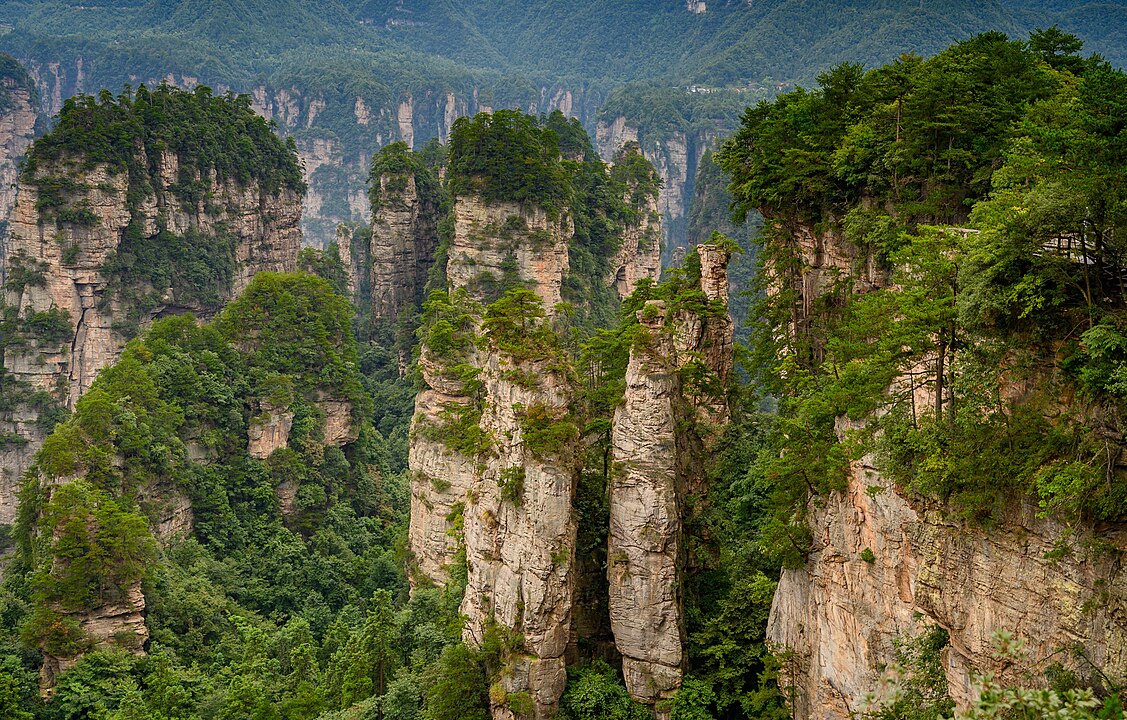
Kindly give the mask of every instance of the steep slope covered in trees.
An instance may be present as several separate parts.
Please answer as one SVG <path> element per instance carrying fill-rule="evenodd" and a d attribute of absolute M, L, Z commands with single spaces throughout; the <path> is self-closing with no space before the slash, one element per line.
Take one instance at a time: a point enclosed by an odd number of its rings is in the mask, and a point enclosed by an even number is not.
<path fill-rule="evenodd" d="M 74 98 L 66 102 L 54 129 L 33 144 L 21 174 L 4 265 L 4 407 L 1 415 L 7 437 L 2 452 L 5 476 L 0 484 L 0 522 L 11 523 L 15 509 L 15 484 L 61 412 L 72 408 L 101 369 L 113 363 L 129 339 L 158 317 L 185 312 L 211 317 L 260 270 L 294 270 L 299 246 L 302 179 L 293 146 L 282 142 L 250 108 L 246 98 L 214 97 L 202 87 L 191 94 L 164 86 L 130 95 Z"/>
<path fill-rule="evenodd" d="M 158 319 L 106 367 L 39 451 L 24 483 L 14 556 L 4 574 L 0 711 L 12 717 L 226 717 L 335 718 L 377 714 L 392 718 L 546 717 L 558 707 L 563 718 L 646 717 L 610 666 L 598 662 L 566 673 L 564 665 L 635 651 L 629 638 L 650 623 L 665 627 L 670 643 L 683 644 L 682 622 L 622 602 L 633 594 L 623 572 L 606 575 L 607 537 L 655 543 L 646 528 L 628 523 L 639 507 L 617 499 L 638 484 L 614 468 L 647 464 L 636 452 L 649 422 L 662 424 L 672 486 L 667 576 L 680 577 L 704 565 L 688 549 L 708 538 L 681 528 L 704 482 L 705 455 L 724 422 L 732 347 L 724 271 L 729 244 L 708 245 L 666 284 L 654 285 L 657 180 L 653 168 L 631 147 L 608 169 L 577 122 L 500 112 L 457 124 L 437 195 L 453 226 L 438 233 L 434 287 L 423 307 L 421 376 L 408 475 L 403 467 L 402 344 L 384 321 L 353 323 L 348 268 L 359 303 L 370 305 L 360 281 L 373 275 L 352 245 L 303 254 L 299 264 L 322 275 L 261 273 L 207 325 L 186 314 Z M 429 160 L 397 147 L 377 159 L 378 204 L 429 171 Z M 641 679 L 630 690 L 642 702 L 668 701 L 680 681 L 678 660 L 672 682 L 656 697 Z M 632 395 L 664 398 L 667 418 L 653 418 Z M 576 591 L 600 599 L 580 616 L 569 612 Z M 614 264 L 644 259 L 626 282 Z M 631 557 L 632 573 L 649 572 L 651 558 Z M 399 321 L 416 313 L 409 294 Z M 613 418 L 621 396 L 633 410 Z M 674 595 L 672 612 L 690 605 Z"/>
<path fill-rule="evenodd" d="M 867 72 L 848 64 L 820 77 L 820 89 L 790 93 L 746 112 L 742 129 L 720 153 L 739 204 L 764 215 L 763 379 L 779 397 L 780 410 L 751 474 L 769 488 L 761 537 L 786 566 L 774 602 L 768 635 L 787 651 L 783 673 L 800 716 L 847 717 L 863 708 L 886 665 L 909 664 L 885 713 L 930 717 L 979 704 L 982 679 L 1052 688 L 1061 695 L 1029 695 L 1019 703 L 1065 702 L 1065 689 L 1094 689 L 1109 718 L 1118 714 L 1123 698 L 1127 625 L 1121 613 L 1125 580 L 1119 569 L 1127 495 L 1121 431 L 1122 400 L 1115 381 L 1124 357 L 1119 337 L 1124 301 L 1121 285 L 1127 75 L 1098 59 L 1081 59 L 1079 40 L 1052 29 L 1019 43 L 992 32 L 961 43 L 926 61 L 910 58 Z M 996 688 L 982 695 L 982 709 L 999 699 Z"/>

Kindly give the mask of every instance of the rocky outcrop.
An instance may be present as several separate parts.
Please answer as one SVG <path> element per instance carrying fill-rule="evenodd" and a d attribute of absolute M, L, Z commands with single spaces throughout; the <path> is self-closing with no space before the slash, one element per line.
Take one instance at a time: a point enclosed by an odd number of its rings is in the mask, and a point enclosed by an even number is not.
<path fill-rule="evenodd" d="M 84 636 L 95 650 L 113 647 L 123 647 L 139 655 L 145 655 L 144 646 L 150 636 L 144 619 L 145 599 L 141 590 L 141 583 L 137 582 L 126 589 L 124 596 L 117 600 L 105 603 L 93 610 L 79 614 L 77 620 Z M 81 655 L 69 658 L 57 657 L 45 653 L 43 664 L 40 669 L 40 688 L 43 696 L 50 696 L 56 687 L 58 676 L 81 660 Z"/>
<path fill-rule="evenodd" d="M 355 234 L 353 228 L 347 225 L 342 224 L 337 227 L 336 234 L 336 240 L 339 256 L 342 264 L 347 285 L 348 297 L 354 301 L 358 300 L 359 285 L 360 285 L 357 268 L 352 246 Z"/>
<path fill-rule="evenodd" d="M 322 438 L 324 445 L 332 447 L 341 447 L 356 441 L 359 436 L 360 427 L 353 417 L 353 407 L 350 402 L 321 393 L 322 397 L 315 403 L 317 408 L 325 416 Z"/>
<path fill-rule="evenodd" d="M 324 94 L 316 89 L 289 87 L 276 88 L 259 85 L 251 91 L 255 110 L 266 118 L 276 120 L 283 132 L 294 133 L 299 154 L 304 162 L 309 190 L 306 197 L 303 230 L 310 244 L 324 247 L 330 242 L 337 226 L 343 222 L 369 222 L 369 207 L 364 189 L 371 157 L 379 148 L 395 142 L 404 142 L 411 148 L 418 148 L 434 138 L 445 143 L 456 119 L 492 109 L 493 105 L 479 101 L 476 87 L 467 95 L 436 89 L 406 94 L 394 101 L 379 97 L 357 97 L 350 99 L 347 111 L 328 112 Z M 558 109 L 566 115 L 590 122 L 601 98 L 562 87 L 544 87 L 518 105 L 532 114 L 549 113 Z"/>
<path fill-rule="evenodd" d="M 412 173 L 383 173 L 377 178 L 373 178 L 372 197 L 371 242 L 368 254 L 372 319 L 394 323 L 401 312 L 420 302 L 429 271 L 434 262 L 438 242 L 439 198 L 432 184 L 422 182 Z"/>
<path fill-rule="evenodd" d="M 1034 683 L 1049 663 L 1059 662 L 1083 681 L 1098 686 L 1127 679 L 1127 580 L 1117 559 L 1127 548 L 1127 528 L 1075 529 L 1039 516 L 1037 507 L 1021 502 L 989 529 L 952 520 L 938 503 L 909 500 L 875 468 L 872 456 L 854 465 L 848 488 L 810 509 L 814 548 L 804 568 L 784 571 L 771 610 L 768 639 L 789 653 L 780 685 L 793 687 L 796 716 L 844 720 L 858 712 L 896 656 L 893 641 L 914 637 L 935 624 L 949 632 L 950 644 L 943 657 L 949 692 L 960 709 L 973 699 L 972 677 L 989 673 L 1002 682 Z M 1025 642 L 1029 665 L 1000 660 L 994 654 L 993 636 L 1000 629 Z"/>
<path fill-rule="evenodd" d="M 294 413 L 287 408 L 278 408 L 267 402 L 262 402 L 260 410 L 260 414 L 252 419 L 248 427 L 248 440 L 247 451 L 250 456 L 259 460 L 265 460 L 276 450 L 288 447 L 288 441 L 294 417 Z"/>
<path fill-rule="evenodd" d="M 616 645 L 623 658 L 623 672 L 628 690 L 635 699 L 654 706 L 659 718 L 669 717 L 667 701 L 679 690 L 685 657 L 680 579 L 685 567 L 682 544 L 682 499 L 689 493 L 702 494 L 706 453 L 719 427 L 727 421 L 726 389 L 732 369 L 732 322 L 726 311 L 728 250 L 714 246 L 699 246 L 702 270 L 698 286 L 715 308 L 704 315 L 651 299 L 638 313 L 644 336 L 631 348 L 624 400 L 615 413 L 612 434 L 614 470 L 609 481 L 610 529 L 608 543 L 608 570 L 610 619 Z"/>
<path fill-rule="evenodd" d="M 337 226 L 343 222 L 368 223 L 369 207 L 365 185 L 373 153 L 387 144 L 403 140 L 416 149 L 434 138 L 445 143 L 455 120 L 497 107 L 517 107 L 537 116 L 559 110 L 591 127 L 605 94 L 587 86 L 544 85 L 530 88 L 503 103 L 492 101 L 492 88 L 472 86 L 456 92 L 442 84 L 400 95 L 388 93 L 377 85 L 373 92 L 350 96 L 295 82 L 268 84 L 256 83 L 231 87 L 215 79 L 178 72 L 153 72 L 149 75 L 124 75 L 106 85 L 119 88 L 122 82 L 153 87 L 163 82 L 189 90 L 203 82 L 221 93 L 229 90 L 248 94 L 255 112 L 267 119 L 276 121 L 280 132 L 293 136 L 305 168 L 305 179 L 308 185 L 302 217 L 303 238 L 310 245 L 324 248 L 333 240 Z M 23 59 L 39 90 L 38 112 L 46 118 L 58 113 L 65 99 L 81 92 L 96 92 L 100 88 L 89 86 L 89 63 L 82 57 L 39 56 Z"/>
<path fill-rule="evenodd" d="M 481 645 L 490 633 L 519 639 L 519 645 L 510 653 L 491 693 L 494 718 L 550 718 L 567 683 L 564 656 L 569 638 L 576 525 L 572 504 L 578 472 L 578 431 L 560 448 L 541 450 L 525 438 L 530 415 L 564 423 L 575 392 L 566 373 L 554 368 L 550 358 L 520 360 L 491 349 L 472 349 L 457 361 L 480 368 L 480 389 L 469 393 L 461 380 L 451 379 L 449 362 L 437 362 L 426 354 L 420 364 L 428 387 L 417 399 L 410 451 L 412 498 L 410 540 L 417 571 L 416 579 L 444 583 L 463 552 L 467 582 L 461 613 L 467 618 L 463 638 L 472 645 Z M 451 412 L 472 411 L 481 412 L 477 425 L 486 440 L 475 452 L 451 449 L 460 441 L 445 434 L 458 431 L 451 423 Z"/>
<path fill-rule="evenodd" d="M 7 63 L 13 64 L 8 72 L 0 71 L 0 259 L 4 254 L 8 232 L 8 225 L 15 201 L 18 164 L 32 142 L 37 118 L 34 93 L 34 85 L 29 76 L 9 58 L 0 57 L 0 69 Z"/>
<path fill-rule="evenodd" d="M 611 262 L 611 270 L 607 278 L 607 284 L 613 286 L 620 298 L 625 298 L 632 294 L 639 281 L 645 278 L 657 281 L 661 274 L 662 217 L 658 205 L 658 194 L 640 189 L 638 179 L 633 179 L 627 183 L 624 198 L 633 215 L 625 226 L 620 248 Z"/>
<path fill-rule="evenodd" d="M 610 477 L 610 525 L 608 552 L 609 608 L 616 646 L 623 656 L 623 675 L 632 697 L 649 704 L 672 697 L 680 686 L 684 657 L 684 643 L 679 580 L 680 569 L 681 519 L 678 493 L 676 423 L 674 407 L 678 385 L 675 366 L 670 362 L 674 355 L 671 336 L 664 331 L 665 307 L 660 301 L 650 301 L 640 319 L 648 334 L 645 349 L 632 351 L 626 378 L 626 396 L 614 417 L 613 456 L 622 469 Z"/>
<path fill-rule="evenodd" d="M 472 645 L 482 645 L 488 635 L 500 635 L 507 648 L 503 666 L 490 691 L 493 718 L 552 718 L 566 683 L 565 655 L 571 627 L 576 529 L 573 502 L 582 454 L 578 428 L 569 420 L 576 389 L 567 367 L 549 347 L 518 354 L 502 350 L 475 327 L 458 329 L 473 337 L 457 351 L 440 356 L 425 347 L 419 364 L 427 387 L 417 398 L 409 456 L 412 496 L 410 539 L 416 573 L 413 581 L 448 582 L 452 567 L 465 562 L 466 589 L 460 612 L 467 618 L 463 638 Z M 447 273 L 457 303 L 480 322 L 480 299 L 491 299 L 492 285 L 511 272 L 534 288 L 548 309 L 559 301 L 572 229 L 567 217 L 553 218 L 540 209 L 507 203 L 487 204 L 471 196 L 458 199 Z"/>
<path fill-rule="evenodd" d="M 596 128 L 596 146 L 601 157 L 608 162 L 629 142 L 639 143 L 645 156 L 653 165 L 663 181 L 657 205 L 662 214 L 662 229 L 665 250 L 663 256 L 666 265 L 670 265 L 673 258 L 683 256 L 687 248 L 687 213 L 693 197 L 694 183 L 701 159 L 705 152 L 725 134 L 721 128 L 691 132 L 676 130 L 657 133 L 642 132 L 625 116 L 599 118 Z"/>
<path fill-rule="evenodd" d="M 769 619 L 768 640 L 786 655 L 779 686 L 789 687 L 796 717 L 844 720 L 862 711 L 890 665 L 897 661 L 896 642 L 911 639 L 937 626 L 948 632 L 949 642 L 942 659 L 948 690 L 959 711 L 976 699 L 973 678 L 989 674 L 1004 684 L 1044 684 L 1044 671 L 1055 662 L 1096 688 L 1127 680 L 1127 578 L 1119 569 L 1127 546 L 1127 526 L 1078 522 L 1068 526 L 1048 516 L 1029 499 L 1014 494 L 987 527 L 958 519 L 942 501 L 907 493 L 882 473 L 873 454 L 852 464 L 846 489 L 810 501 L 807 513 L 813 542 L 804 567 L 783 571 Z M 773 293 L 784 287 L 795 292 L 796 301 L 787 331 L 797 338 L 806 333 L 815 303 L 841 278 L 851 278 L 856 293 L 889 286 L 889 272 L 832 228 L 819 232 L 800 224 L 781 224 L 801 269 L 771 278 Z M 994 635 L 1001 630 L 1024 642 L 1027 662 L 996 657 Z M 911 391 L 915 407 L 932 407 L 935 401 L 933 384 Z M 1002 398 L 1017 405 L 1032 387 L 1014 388 L 1000 376 Z M 839 418 L 838 437 L 865 424 Z M 934 358 L 924 358 L 912 372 L 934 372 Z M 892 384 L 905 392 L 903 377 Z M 1067 402 L 1054 412 L 1063 417 Z"/>
<path fill-rule="evenodd" d="M 208 199 L 190 203 L 175 193 L 181 179 L 179 157 L 166 151 L 156 158 L 140 158 L 139 166 L 157 168 L 149 179 L 150 193 L 131 186 L 128 174 L 102 166 L 88 168 L 65 161 L 38 164 L 34 177 L 21 178 L 5 266 L 8 279 L 4 302 L 18 313 L 20 333 L 4 352 L 4 367 L 11 380 L 35 403 L 23 402 L 0 419 L 0 428 L 16 437 L 0 454 L 6 485 L 12 485 L 26 467 L 49 426 L 43 414 L 52 404 L 71 408 L 102 368 L 114 363 L 128 339 L 158 316 L 189 312 L 205 318 L 215 313 L 225 301 L 240 292 L 258 271 L 293 271 L 300 243 L 301 198 L 298 192 L 285 188 L 270 192 L 254 182 L 243 184 L 214 176 L 194 179 L 212 188 Z M 227 263 L 231 275 L 219 278 L 213 287 L 153 287 L 145 277 L 123 279 L 121 272 L 110 269 L 113 259 L 162 232 L 193 238 L 209 263 Z M 40 202 L 43 182 L 62 187 L 61 205 Z M 0 498 L 0 512 L 14 505 L 7 496 Z M 0 523 L 11 522 L 13 514 L 0 514 Z M 130 209 L 130 197 L 136 193 L 142 198 Z"/>
<path fill-rule="evenodd" d="M 567 211 L 556 214 L 550 213 L 536 205 L 526 206 L 513 203 L 485 203 L 475 196 L 457 197 L 454 209 L 454 236 L 449 252 L 447 275 L 451 288 L 466 288 L 474 298 L 490 297 L 497 286 L 508 277 L 514 277 L 526 283 L 537 292 L 549 313 L 561 300 L 561 288 L 569 267 L 569 244 L 575 229 Z"/>

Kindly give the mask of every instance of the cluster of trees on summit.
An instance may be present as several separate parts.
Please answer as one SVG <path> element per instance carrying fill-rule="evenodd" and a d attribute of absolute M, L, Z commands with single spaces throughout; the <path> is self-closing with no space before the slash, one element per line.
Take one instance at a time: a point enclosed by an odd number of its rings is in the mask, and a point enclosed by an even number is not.
<path fill-rule="evenodd" d="M 984 523 L 1022 497 L 1076 523 L 1127 516 L 1127 482 L 1105 449 L 1109 432 L 1119 432 L 1127 389 L 1127 295 L 1122 284 L 1127 207 L 1127 75 L 1099 57 L 1082 58 L 1076 39 L 1053 28 L 1021 41 L 986 32 L 926 59 L 910 55 L 870 71 L 848 63 L 819 76 L 818 84 L 746 110 L 739 132 L 717 153 L 740 213 L 763 213 L 761 289 L 774 277 L 779 293 L 752 292 L 756 326 L 729 401 L 734 414 L 711 460 L 708 488 L 685 527 L 686 543 L 698 560 L 683 587 L 688 651 L 684 686 L 671 708 L 675 720 L 784 718 L 788 688 L 776 679 L 789 659 L 765 642 L 767 616 L 781 569 L 801 565 L 812 542 L 804 517 L 812 497 L 842 488 L 850 460 L 869 451 L 906 492 L 939 500 L 961 520 Z M 463 644 L 458 610 L 465 577 L 408 592 L 406 437 L 418 371 L 400 377 L 399 358 L 420 339 L 460 343 L 465 299 L 446 293 L 440 262 L 427 300 L 400 329 L 375 324 L 345 298 L 341 261 L 331 250 L 304 257 L 305 274 L 262 274 L 209 324 L 184 316 L 160 320 L 133 341 L 49 437 L 22 491 L 20 523 L 5 535 L 15 548 L 0 586 L 0 716 L 22 720 L 483 720 L 489 717 L 490 687 L 513 638 L 497 632 L 475 648 Z M 620 304 L 603 282 L 605 263 L 636 207 L 622 193 L 627 186 L 657 190 L 652 166 L 628 158 L 608 172 L 577 122 L 501 111 L 456 123 L 448 150 L 390 147 L 374 163 L 425 175 L 448 209 L 450 197 L 470 193 L 572 213 L 576 230 L 566 296 L 575 310 L 554 326 L 520 282 L 501 283 L 479 311 L 511 351 L 553 352 L 577 369 L 593 422 L 579 429 L 604 445 L 646 299 L 691 305 L 700 270 L 694 255 Z M 162 90 L 69 102 L 55 129 L 36 145 L 32 160 L 88 150 L 135 173 L 118 142 L 128 131 L 191 155 L 196 133 L 214 134 L 195 157 L 197 166 L 297 187 L 293 150 L 236 121 L 249 113 L 244 99 Z M 841 238 L 890 281 L 878 290 L 856 287 L 847 273 L 798 317 L 798 236 L 806 229 Z M 616 669 L 584 649 L 584 661 L 572 669 L 559 714 L 563 720 L 643 720 L 652 712 L 629 699 Z M 873 711 L 876 717 L 930 720 L 952 712 L 939 659 L 946 637 L 905 638 L 901 659 L 916 669 L 896 705 Z M 148 653 L 90 646 L 72 614 L 127 595 L 138 581 L 147 600 Z M 1120 717 L 1123 689 L 1110 677 L 1092 701 L 1084 677 L 1055 671 L 1046 692 L 1077 699 L 1062 717 Z M 605 559 L 605 470 L 582 476 L 577 498 L 581 551 Z M 151 534 L 154 496 L 140 490 L 165 487 L 190 498 L 196 528 L 189 537 L 161 544 Z M 294 412 L 288 447 L 261 461 L 246 453 L 247 430 L 265 403 Z M 343 447 L 328 446 L 318 400 L 326 389 L 350 401 L 359 436 Z M 997 368 L 1029 372 L 1040 392 L 1020 404 L 1001 393 Z M 37 690 L 43 656 L 74 657 L 48 699 Z M 880 417 L 865 434 L 840 439 L 834 421 Z M 979 717 L 1005 717 L 1005 706 L 1029 700 L 988 694 Z M 1065 388 L 1076 398 L 1059 423 L 1044 419 Z M 38 477 L 84 477 L 48 494 Z M 297 487 L 291 510 L 282 513 L 275 487 Z M 933 389 L 934 406 L 917 407 L 912 384 Z M 888 391 L 904 375 L 910 386 Z"/>

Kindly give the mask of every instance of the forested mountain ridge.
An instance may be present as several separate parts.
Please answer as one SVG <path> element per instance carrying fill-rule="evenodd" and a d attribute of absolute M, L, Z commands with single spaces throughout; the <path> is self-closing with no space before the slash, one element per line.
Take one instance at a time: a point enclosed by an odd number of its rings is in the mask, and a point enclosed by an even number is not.
<path fill-rule="evenodd" d="M 782 678 L 800 715 L 846 718 L 872 704 L 866 698 L 890 662 L 906 667 L 878 714 L 885 717 L 938 717 L 955 709 L 991 717 L 1006 702 L 1039 716 L 1063 705 L 1079 715 L 1121 716 L 1127 668 L 1127 622 L 1120 611 L 1127 581 L 1120 569 L 1127 493 L 1122 396 L 1115 380 L 1125 359 L 1119 339 L 1123 310 L 1124 181 L 1127 75 L 1097 58 L 1083 59 L 1078 39 L 1050 28 L 1024 43 L 986 32 L 926 60 L 908 58 L 870 71 L 846 64 L 821 77 L 819 89 L 789 93 L 745 112 L 743 127 L 720 154 L 740 206 L 762 212 L 765 301 L 760 306 L 761 381 L 779 398 L 779 409 L 747 480 L 762 482 L 767 504 L 760 535 L 785 564 L 767 633 L 787 653 Z M 1007 688 L 1025 684 L 1039 689 L 1022 697 Z"/>
<path fill-rule="evenodd" d="M 6 471 L 0 484 L 0 521 L 11 523 L 15 516 L 15 487 L 60 414 L 72 409 L 100 370 L 112 364 L 130 339 L 158 317 L 190 311 L 203 318 L 212 317 L 261 270 L 295 270 L 300 243 L 301 173 L 293 146 L 278 138 L 243 98 L 213 97 L 204 87 L 190 93 L 165 86 L 128 94 L 68 99 L 52 131 L 35 141 L 23 163 L 4 261 L 3 398 L 0 422 L 6 437 L 1 453 Z"/>

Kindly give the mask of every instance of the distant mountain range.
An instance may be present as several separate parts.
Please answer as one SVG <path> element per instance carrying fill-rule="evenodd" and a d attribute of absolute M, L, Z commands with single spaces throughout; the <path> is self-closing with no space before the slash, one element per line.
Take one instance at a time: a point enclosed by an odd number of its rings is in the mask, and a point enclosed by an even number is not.
<path fill-rule="evenodd" d="M 165 80 L 185 87 L 200 83 L 253 94 L 257 111 L 277 121 L 281 131 L 296 137 L 313 189 L 306 210 L 306 234 L 325 243 L 339 221 L 364 220 L 366 163 L 376 148 L 398 139 L 418 147 L 431 138 L 444 139 L 454 117 L 499 107 L 519 107 L 535 113 L 558 109 L 581 119 L 594 136 L 600 118 L 631 130 L 609 134 L 609 143 L 636 133 L 654 164 L 681 168 L 662 172 L 673 193 L 690 199 L 696 160 L 707 145 L 734 129 L 741 109 L 794 84 L 813 84 L 818 73 L 844 60 L 875 66 L 910 51 L 924 56 L 979 32 L 998 29 L 1016 38 L 1053 23 L 1085 40 L 1085 52 L 1097 52 L 1121 67 L 1127 57 L 1127 1 L 950 0 L 821 2 L 813 0 L 552 0 L 323 0 L 315 4 L 292 0 L 0 0 L 0 48 L 26 65 L 39 86 L 41 114 L 50 115 L 72 94 Z M 667 215 L 667 228 L 678 228 L 676 215 Z M 681 163 L 679 146 L 686 145 L 689 159 Z M 677 132 L 676 148 L 664 147 Z"/>

